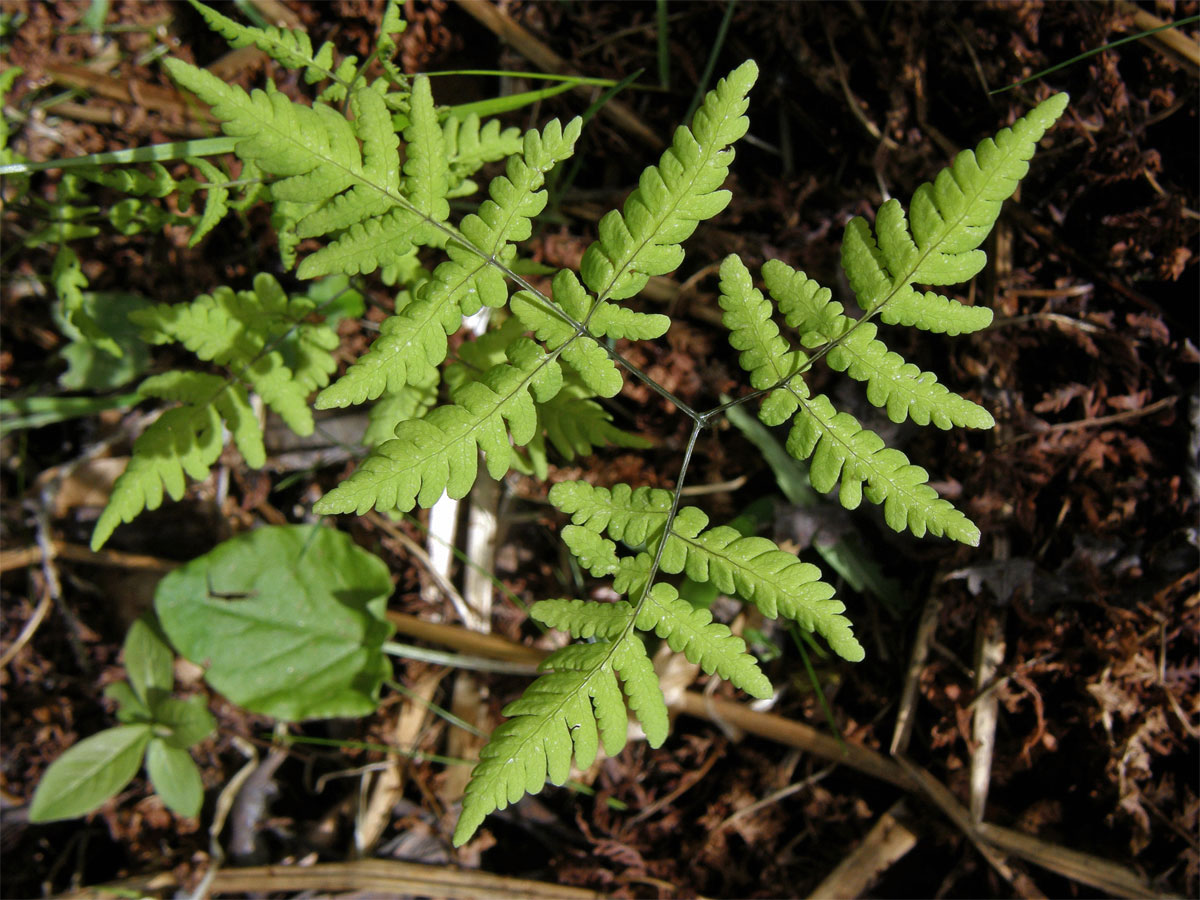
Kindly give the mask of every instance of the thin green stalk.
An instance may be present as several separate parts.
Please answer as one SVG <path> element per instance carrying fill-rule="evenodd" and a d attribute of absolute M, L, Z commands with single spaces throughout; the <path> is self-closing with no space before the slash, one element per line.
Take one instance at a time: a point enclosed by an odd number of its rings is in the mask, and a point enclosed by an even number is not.
<path fill-rule="evenodd" d="M 1165 30 L 1188 25 L 1200 21 L 1200 15 L 1192 16 L 1151 29 L 1140 32 L 1090 50 L 1005 87 L 989 91 L 989 95 L 995 95 L 1015 88 L 1044 77 L 1104 51 L 1138 40 Z"/>

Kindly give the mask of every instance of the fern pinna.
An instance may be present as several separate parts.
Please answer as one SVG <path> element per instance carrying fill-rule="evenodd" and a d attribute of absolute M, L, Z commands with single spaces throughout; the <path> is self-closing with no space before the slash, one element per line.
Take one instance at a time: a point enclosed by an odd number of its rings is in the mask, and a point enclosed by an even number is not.
<path fill-rule="evenodd" d="M 724 409 L 761 397 L 760 420 L 789 427 L 787 451 L 810 464 L 811 483 L 852 509 L 865 497 L 880 506 L 890 527 L 978 544 L 979 529 L 928 485 L 927 473 L 808 385 L 806 375 L 818 360 L 866 385 L 867 398 L 897 422 L 988 428 L 992 416 L 886 348 L 878 322 L 955 334 L 986 327 L 991 313 L 929 290 L 971 279 L 986 262 L 979 247 L 1028 166 L 1037 142 L 1066 107 L 1066 95 L 1055 95 L 920 187 L 907 208 L 889 199 L 870 223 L 858 217 L 846 226 L 841 262 L 862 314 L 851 317 L 825 287 L 776 259 L 761 271 L 766 296 L 736 255 L 720 265 L 722 318 L 753 390 L 720 408 L 695 411 L 624 360 L 613 343 L 662 338 L 671 320 L 624 306 L 650 279 L 680 267 L 683 241 L 730 202 L 722 186 L 747 123 L 747 96 L 759 72 L 750 60 L 721 80 L 622 206 L 604 216 L 577 272 L 563 268 L 546 294 L 518 275 L 518 247 L 547 203 L 546 176 L 575 151 L 581 120 L 521 133 L 436 107 L 429 78 L 403 76 L 391 62 L 399 23 L 392 3 L 376 48 L 385 73 L 376 79 L 295 31 L 246 28 L 196 3 L 207 21 L 237 46 L 253 44 L 323 88 L 309 106 L 273 90 L 247 92 L 179 60 L 166 63 L 176 81 L 211 105 L 244 165 L 263 177 L 285 265 L 295 266 L 300 240 L 318 243 L 297 265 L 298 277 L 380 275 L 397 288 L 395 308 L 370 348 L 330 385 L 321 366 L 288 367 L 242 314 L 252 298 L 230 293 L 146 314 L 146 328 L 230 369 L 235 379 L 183 377 L 144 384 L 142 392 L 185 402 L 144 435 L 95 536 L 100 544 L 118 522 L 182 489 L 182 473 L 200 477 L 219 451 L 222 420 L 251 464 L 262 457 L 247 403 L 250 388 L 298 427 L 309 427 L 296 404 L 313 389 L 318 409 L 372 403 L 371 452 L 351 476 L 316 502 L 317 514 L 405 511 L 472 490 L 481 456 L 493 479 L 516 469 L 546 477 L 551 449 L 570 459 L 605 443 L 644 447 L 644 439 L 621 431 L 598 400 L 619 394 L 627 370 L 669 398 L 694 421 L 674 491 L 570 482 L 553 485 L 549 500 L 571 520 L 561 538 L 590 575 L 612 579 L 616 602 L 552 599 L 535 603 L 531 616 L 582 641 L 555 652 L 485 747 L 468 786 L 453 842 L 467 842 L 489 813 L 568 776 L 570 768 L 624 747 L 630 710 L 654 747 L 668 736 L 667 709 L 644 641 L 652 634 L 708 672 L 760 698 L 773 688 L 741 638 L 683 599 L 664 576 L 686 575 L 818 634 L 847 661 L 864 658 L 841 603 L 816 568 L 768 540 L 709 523 L 705 512 L 679 503 L 697 437 Z M 470 178 L 486 161 L 507 160 L 476 210 L 455 221 L 448 201 L 475 189 Z M 463 343 L 450 360 L 449 339 L 482 306 L 496 311 L 491 332 Z M 255 284 L 258 303 L 278 306 L 277 286 Z M 777 311 L 798 339 L 793 345 L 776 324 Z M 212 332 L 218 318 L 238 334 Z M 422 264 L 432 251 L 441 257 L 431 271 Z"/>

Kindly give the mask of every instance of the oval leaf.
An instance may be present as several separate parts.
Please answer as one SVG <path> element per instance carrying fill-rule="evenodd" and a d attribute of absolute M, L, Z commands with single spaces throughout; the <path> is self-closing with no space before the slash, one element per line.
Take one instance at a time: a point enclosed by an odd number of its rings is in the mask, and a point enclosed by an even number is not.
<path fill-rule="evenodd" d="M 95 809 L 126 786 L 136 773 L 151 732 L 150 725 L 138 724 L 121 726 L 103 731 L 74 745 L 52 764 L 43 776 L 34 794 L 29 816 L 31 822 L 45 822 L 81 816 Z"/>
<path fill-rule="evenodd" d="M 386 601 L 393 587 L 385 563 L 354 544 L 347 534 L 319 526 L 283 526 L 262 528 L 234 538 L 164 578 L 156 592 L 156 610 L 166 635 L 183 656 L 207 668 L 206 680 L 231 701 L 251 711 L 290 721 L 314 718 L 362 716 L 374 711 L 381 683 L 391 672 L 380 648 L 393 630 L 385 618 Z"/>
<path fill-rule="evenodd" d="M 168 808 L 179 815 L 189 817 L 197 816 L 203 803 L 204 791 L 199 770 L 187 751 L 171 746 L 156 737 L 150 741 L 146 754 L 146 770 L 157 794 Z"/>
<path fill-rule="evenodd" d="M 154 625 L 145 616 L 135 621 L 128 631 L 124 646 L 125 668 L 131 685 L 138 698 L 148 704 L 151 699 L 151 692 L 156 689 L 163 693 L 169 693 L 173 687 L 174 681 L 173 666 L 174 654 Z"/>

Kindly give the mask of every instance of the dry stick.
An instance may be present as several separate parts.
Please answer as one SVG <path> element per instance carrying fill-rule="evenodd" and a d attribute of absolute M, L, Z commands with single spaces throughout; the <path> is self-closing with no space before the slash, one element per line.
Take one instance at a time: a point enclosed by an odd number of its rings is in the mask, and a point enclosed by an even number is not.
<path fill-rule="evenodd" d="M 54 540 L 50 545 L 56 558 L 95 565 L 166 572 L 178 567 L 182 564 L 152 556 L 110 550 L 94 551 L 85 546 Z M 42 550 L 37 545 L 13 550 L 0 551 L 0 574 L 12 569 L 28 567 L 42 558 Z"/>
<path fill-rule="evenodd" d="M 1101 858 L 1049 843 L 1032 836 L 988 823 L 981 823 L 978 828 L 979 836 L 994 846 L 1058 874 L 1063 877 L 1095 888 L 1117 897 L 1146 898 L 1160 898 L 1172 896 L 1154 890 L 1142 879 L 1124 867 Z"/>
<path fill-rule="evenodd" d="M 55 83 L 82 89 L 99 96 L 160 113 L 178 115 L 185 121 L 194 120 L 216 124 L 216 120 L 207 109 L 194 109 L 181 99 L 181 94 L 176 90 L 146 83 L 125 80 L 98 73 L 73 65 L 50 62 L 45 65 L 45 71 Z"/>
<path fill-rule="evenodd" d="M 1146 36 L 1149 40 L 1175 53 L 1196 67 L 1200 67 L 1200 43 L 1175 28 L 1171 28 Z M 1133 15 L 1134 25 L 1139 31 L 1148 31 L 1165 26 L 1167 22 L 1143 10 L 1127 0 L 1118 0 L 1116 5 L 1121 12 Z"/>
<path fill-rule="evenodd" d="M 931 593 L 925 602 L 917 629 L 901 695 L 894 731 L 889 750 L 893 756 L 907 751 L 915 719 L 915 711 L 920 675 L 924 668 L 939 620 L 942 603 L 939 593 Z"/>
<path fill-rule="evenodd" d="M 809 895 L 814 900 L 829 898 L 860 897 L 883 872 L 909 852 L 917 843 L 919 835 L 910 819 L 904 800 L 900 800 L 881 816 L 862 841 Z"/>
<path fill-rule="evenodd" d="M 378 843 L 386 827 L 392 820 L 396 802 L 402 798 L 404 787 L 404 769 L 399 754 L 389 754 L 386 767 L 375 781 L 368 800 L 360 805 L 356 816 L 354 834 L 355 849 L 358 856 L 367 856 Z M 408 700 L 397 716 L 392 736 L 397 748 L 415 748 L 430 712 L 429 705 L 438 686 L 447 673 L 445 669 L 426 673 L 412 690 L 414 697 Z M 364 775 L 363 786 L 367 786 L 369 775 Z"/>
<path fill-rule="evenodd" d="M 422 896 L 468 900 L 496 897 L 531 900 L 602 900 L 604 895 L 580 888 L 507 877 L 449 866 L 434 866 L 380 859 L 370 859 L 343 863 L 323 863 L 310 866 L 285 866 L 279 865 L 226 869 L 217 872 L 208 887 L 211 895 L 305 892 L 327 895 L 349 891 L 376 896 Z M 165 872 L 156 875 L 135 877 L 110 884 L 72 892 L 61 896 L 73 900 L 112 898 L 115 891 L 132 892 L 140 895 L 182 887 L 173 873 Z"/>
<path fill-rule="evenodd" d="M 1135 418 L 1151 415 L 1175 404 L 1178 398 L 1173 396 L 1161 399 L 1150 405 L 1137 409 L 1127 410 L 1105 416 L 1088 418 L 1061 423 L 1052 424 L 1038 430 L 1025 433 L 1014 438 L 1012 444 L 1024 439 L 1035 438 L 1051 432 L 1096 427 L 1115 423 Z"/>
<path fill-rule="evenodd" d="M 389 610 L 387 616 L 399 633 L 445 646 L 459 651 L 506 661 L 538 664 L 549 652 L 514 643 L 496 635 L 471 632 L 458 626 L 430 622 L 415 616 Z"/>
<path fill-rule="evenodd" d="M 992 773 L 999 713 L 998 692 L 979 698 L 972 711 L 972 744 L 969 750 L 968 790 L 970 819 L 976 827 L 984 818 Z M 982 604 L 977 613 L 974 663 L 974 690 L 978 695 L 992 680 L 1004 661 L 1006 650 L 1005 636 L 1007 613 L 1005 607 Z M 1013 233 L 1008 221 L 1000 221 L 994 233 L 993 268 L 985 286 L 988 295 L 985 300 L 989 308 L 997 308 L 998 293 L 1011 281 Z M 998 533 L 993 543 L 993 560 L 1003 562 L 1011 559 L 1011 546 L 1007 534 Z M 993 434 L 991 441 L 994 446 L 998 442 Z"/>
<path fill-rule="evenodd" d="M 972 731 L 973 745 L 970 750 L 969 771 L 969 804 L 971 820 L 976 826 L 983 821 L 990 784 L 999 712 L 998 692 L 992 690 L 984 696 L 980 695 L 974 705 L 972 717 Z M 1006 609 L 983 606 L 977 622 L 974 667 L 974 685 L 977 695 L 990 683 L 1003 663 L 1006 650 L 1005 631 Z M 1007 560 L 1010 556 L 1009 543 L 1006 536 L 1000 535 L 995 542 L 994 559 Z"/>
<path fill-rule="evenodd" d="M 895 758 L 905 772 L 917 783 L 920 792 L 949 818 L 975 846 L 988 863 L 1023 897 L 1042 898 L 1046 897 L 1027 874 L 1011 868 L 1004 855 L 982 839 L 968 812 L 945 786 L 924 769 L 914 764 L 901 754 Z"/>
<path fill-rule="evenodd" d="M 570 64 L 514 21 L 508 14 L 487 0 L 457 0 L 459 7 L 469 14 L 545 72 L 557 74 L 572 75 L 579 74 Z M 617 125 L 655 150 L 661 150 L 666 146 L 658 134 L 643 123 L 639 117 L 624 103 L 614 99 L 601 106 L 600 114 L 612 120 Z M 581 86 L 575 89 L 589 93 L 595 90 L 589 86 Z"/>

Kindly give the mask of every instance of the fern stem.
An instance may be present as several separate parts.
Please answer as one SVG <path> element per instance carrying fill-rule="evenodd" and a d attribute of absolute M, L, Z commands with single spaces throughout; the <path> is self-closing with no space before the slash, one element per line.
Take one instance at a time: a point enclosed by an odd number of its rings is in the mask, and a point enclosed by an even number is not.
<path fill-rule="evenodd" d="M 647 578 L 645 587 L 635 606 L 636 612 L 631 618 L 626 630 L 631 630 L 654 582 L 655 577 L 659 570 L 661 561 L 671 533 L 671 527 L 677 515 L 686 476 L 698 437 L 704 426 L 703 422 L 693 414 L 693 426 L 672 495 L 672 501 Z"/>

